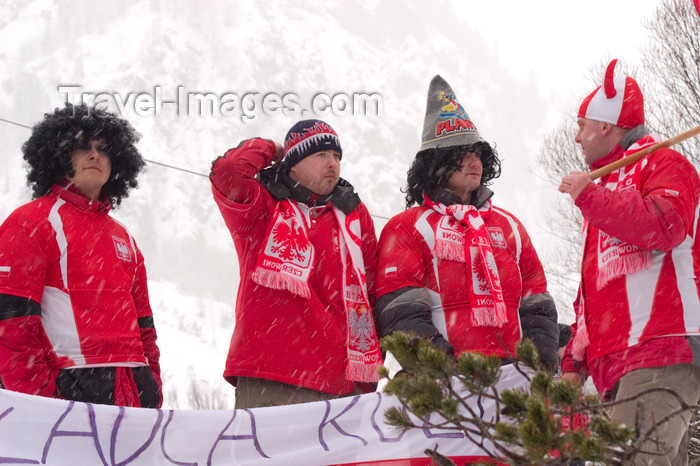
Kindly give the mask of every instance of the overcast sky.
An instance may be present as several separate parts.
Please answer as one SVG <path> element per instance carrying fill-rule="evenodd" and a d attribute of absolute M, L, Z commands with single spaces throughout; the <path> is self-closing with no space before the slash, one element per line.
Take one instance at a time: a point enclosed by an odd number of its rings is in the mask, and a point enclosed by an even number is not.
<path fill-rule="evenodd" d="M 495 192 L 494 202 L 512 210 L 524 221 L 542 260 L 545 264 L 558 245 L 544 218 L 552 201 L 563 196 L 552 186 L 538 178 L 538 170 L 534 158 L 538 151 L 542 136 L 556 130 L 566 116 L 577 111 L 581 99 L 595 88 L 590 68 L 617 57 L 620 63 L 632 66 L 640 61 L 640 50 L 648 43 L 647 32 L 644 25 L 661 5 L 663 0 L 590 0 L 578 2 L 551 0 L 540 0 L 533 2 L 507 0 L 502 1 L 456 1 L 454 7 L 462 11 L 468 25 L 478 31 L 490 48 L 483 53 L 494 56 L 512 76 L 534 86 L 542 101 L 533 101 L 533 95 L 520 95 L 522 104 L 533 106 L 533 118 L 541 117 L 536 141 L 523 141 L 523 147 L 517 153 L 501 134 L 500 154 L 504 160 L 502 176 L 491 186 Z M 568 323 L 573 319 L 573 313 L 562 291 L 552 289 L 559 302 L 560 318 Z M 481 115 L 472 115 L 478 126 Z M 488 129 L 495 132 L 501 129 L 496 126 Z M 505 110 L 493 107 L 494 113 Z M 515 122 L 519 126 L 525 126 L 526 122 Z M 463 89 L 466 83 L 460 82 L 459 87 Z M 469 102 L 461 102 L 469 109 Z M 599 85 L 601 78 L 595 80 Z M 460 89 L 455 89 L 460 96 Z"/>
<path fill-rule="evenodd" d="M 561 98 L 562 107 L 590 86 L 588 68 L 606 58 L 635 59 L 641 46 L 647 42 L 646 31 L 643 24 L 661 4 L 662 0 L 594 0 L 578 1 L 540 0 L 529 2 L 514 0 L 500 1 L 477 1 L 456 2 L 457 6 L 476 18 L 468 24 L 481 32 L 486 41 L 493 46 L 494 51 L 511 70 L 520 70 L 523 76 L 533 75 L 542 89 L 551 88 L 554 97 Z"/>

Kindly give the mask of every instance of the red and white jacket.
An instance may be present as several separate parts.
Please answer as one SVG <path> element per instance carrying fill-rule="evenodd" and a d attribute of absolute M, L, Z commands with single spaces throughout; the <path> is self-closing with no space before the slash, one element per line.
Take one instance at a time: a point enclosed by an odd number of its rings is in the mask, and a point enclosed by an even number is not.
<path fill-rule="evenodd" d="M 330 204 L 313 207 L 290 199 L 301 211 L 307 222 L 309 239 L 316 253 L 309 281 L 311 295 L 308 299 L 285 290 L 268 288 L 255 283 L 252 277 L 261 248 L 266 239 L 266 232 L 280 198 L 286 198 L 290 194 L 284 184 L 271 181 L 263 185 L 255 176 L 272 163 L 276 150 L 273 141 L 258 138 L 245 141 L 215 161 L 210 175 L 214 199 L 231 234 L 237 252 L 240 270 L 240 280 L 235 311 L 235 323 L 224 373 L 226 380 L 235 385 L 237 376 L 267 379 L 328 393 L 347 394 L 359 385 L 346 377 L 347 357 L 347 321 L 342 299 L 342 269 L 339 253 L 339 226 Z M 370 301 L 374 306 L 374 280 L 376 269 L 376 236 L 369 212 L 356 196 L 347 182 L 341 179 L 339 183 L 347 193 L 355 197 L 361 226 L 362 252 Z M 342 194 L 335 188 L 333 203 L 342 202 Z M 276 191 L 277 199 L 268 190 Z"/>
<path fill-rule="evenodd" d="M 413 207 L 393 217 L 382 231 L 379 244 L 379 262 L 377 276 L 378 318 L 381 335 L 386 335 L 398 330 L 415 332 L 429 338 L 440 348 L 456 355 L 469 351 L 497 357 L 514 357 L 516 346 L 523 336 L 528 336 L 534 341 L 544 362 L 553 368 L 557 363 L 558 330 L 555 304 L 547 291 L 547 285 L 543 269 L 529 236 L 521 222 L 512 214 L 487 202 L 480 203 L 479 210 L 487 230 L 497 267 L 507 311 L 507 323 L 501 328 L 489 326 L 477 327 L 471 325 L 468 280 L 472 279 L 468 263 L 438 258 L 435 252 L 435 229 L 442 215 L 425 206 Z M 483 186 L 479 190 L 488 192 L 489 198 L 492 193 Z"/>
<path fill-rule="evenodd" d="M 689 340 L 685 336 L 700 334 L 700 242 L 696 241 L 700 192 L 700 182 L 695 168 L 679 153 L 670 149 L 660 149 L 628 167 L 620 169 L 601 179 L 598 184 L 590 183 L 575 200 L 585 219 L 581 285 L 576 307 L 577 323 L 572 326 L 572 337 L 562 362 L 562 372 L 575 371 L 585 377 L 590 373 L 600 393 L 608 394 L 623 374 L 635 369 L 694 362 Z M 618 273 L 605 283 L 598 283 L 599 276 L 609 274 L 600 258 L 623 253 L 636 247 L 648 257 L 646 265 L 628 273 Z M 598 168 L 656 142 L 651 136 L 644 136 L 626 151 L 620 145 L 591 168 Z M 584 326 L 589 342 L 585 348 L 585 357 L 580 362 L 574 358 L 572 350 L 586 339 L 578 336 Z"/>
<path fill-rule="evenodd" d="M 50 193 L 15 210 L 0 227 L 0 363 L 0 380 L 7 389 L 45 396 L 56 396 L 55 380 L 59 370 L 69 368 L 149 366 L 160 389 L 159 353 L 148 295 L 146 271 L 141 253 L 127 230 L 108 215 L 110 204 L 89 200 L 75 189 L 54 185 Z"/>

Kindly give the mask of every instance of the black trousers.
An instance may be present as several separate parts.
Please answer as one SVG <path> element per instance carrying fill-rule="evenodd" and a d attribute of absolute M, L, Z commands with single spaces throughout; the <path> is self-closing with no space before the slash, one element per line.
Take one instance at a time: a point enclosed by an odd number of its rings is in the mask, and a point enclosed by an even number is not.
<path fill-rule="evenodd" d="M 115 392 L 117 388 L 117 367 L 99 367 L 95 368 L 62 369 L 56 379 L 56 385 L 57 395 L 61 398 L 69 400 L 100 404 L 115 405 Z M 131 371 L 141 405 L 145 408 L 157 408 L 160 402 L 160 394 L 158 385 L 149 367 L 145 366 L 132 368 L 119 368 L 122 370 Z"/>

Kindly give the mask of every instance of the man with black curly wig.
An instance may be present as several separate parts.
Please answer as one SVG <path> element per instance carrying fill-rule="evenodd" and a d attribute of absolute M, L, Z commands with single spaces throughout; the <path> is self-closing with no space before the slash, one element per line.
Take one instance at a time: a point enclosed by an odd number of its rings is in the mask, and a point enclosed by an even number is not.
<path fill-rule="evenodd" d="M 13 211 L 0 227 L 0 388 L 36 395 L 109 405 L 158 408 L 162 402 L 159 356 L 153 319 L 148 296 L 146 271 L 141 253 L 129 232 L 108 215 L 112 207 L 119 205 L 130 189 L 137 187 L 136 177 L 145 164 L 135 144 L 140 137 L 127 121 L 101 109 L 87 106 L 66 104 L 65 108 L 57 109 L 34 126 L 22 149 L 29 168 L 27 179 L 35 199 Z"/>
<path fill-rule="evenodd" d="M 558 331 L 556 306 L 548 292 L 544 271 L 523 224 L 510 213 L 491 204 L 492 191 L 485 186 L 500 174 L 500 161 L 494 148 L 481 138 L 474 124 L 448 84 L 438 75 L 430 83 L 421 147 L 408 173 L 406 193 L 406 210 L 392 218 L 383 229 L 378 246 L 379 262 L 377 273 L 377 311 L 380 334 L 388 335 L 397 330 L 412 331 L 431 340 L 437 348 L 455 356 L 463 352 L 475 352 L 507 360 L 514 355 L 517 343 L 524 337 L 531 338 L 539 351 L 542 364 L 553 371 L 557 367 Z"/>

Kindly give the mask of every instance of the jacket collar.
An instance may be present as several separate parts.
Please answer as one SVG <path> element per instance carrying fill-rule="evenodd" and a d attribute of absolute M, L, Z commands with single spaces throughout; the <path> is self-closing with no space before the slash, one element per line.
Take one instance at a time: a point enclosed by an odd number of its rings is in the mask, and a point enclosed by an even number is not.
<path fill-rule="evenodd" d="M 430 199 L 448 206 L 456 204 L 463 204 L 460 198 L 445 188 L 440 186 L 434 186 L 425 191 Z M 495 194 L 488 188 L 482 184 L 472 192 L 472 198 L 470 204 L 479 209 Z"/>
<path fill-rule="evenodd" d="M 321 196 L 315 194 L 290 178 L 288 174 L 278 166 L 271 166 L 259 172 L 257 178 L 273 197 L 279 200 L 290 199 L 307 205 L 311 207 L 318 206 L 322 206 L 330 203 L 347 215 L 362 202 L 351 184 L 344 179 L 340 178 L 334 189 L 329 195 Z"/>
<path fill-rule="evenodd" d="M 81 191 L 67 180 L 64 179 L 57 184 L 52 185 L 51 188 L 52 192 L 62 199 L 74 206 L 82 210 L 95 213 L 100 212 L 108 213 L 111 210 L 112 206 L 108 199 L 105 195 L 101 200 L 97 201 L 89 198 Z"/>

